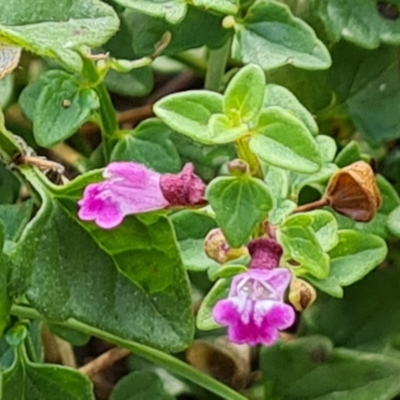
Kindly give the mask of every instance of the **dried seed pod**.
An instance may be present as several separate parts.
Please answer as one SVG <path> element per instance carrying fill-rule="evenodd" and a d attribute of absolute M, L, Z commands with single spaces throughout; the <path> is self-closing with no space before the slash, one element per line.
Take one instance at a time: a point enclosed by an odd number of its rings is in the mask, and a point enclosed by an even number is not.
<path fill-rule="evenodd" d="M 308 283 L 301 279 L 293 278 L 290 285 L 289 292 L 289 301 L 294 307 L 297 311 L 303 311 L 310 307 L 313 304 L 317 297 L 316 290 Z"/>
<path fill-rule="evenodd" d="M 351 218 L 356 221 L 367 222 L 372 219 L 382 203 L 382 198 L 376 183 L 373 171 L 369 164 L 362 161 L 358 161 L 340 170 L 331 177 L 326 192 L 325 197 L 329 205 L 338 212 Z"/>
<path fill-rule="evenodd" d="M 248 251 L 246 247 L 243 246 L 239 248 L 231 248 L 227 242 L 220 228 L 215 228 L 210 231 L 207 235 L 204 242 L 204 249 L 208 257 L 222 264 L 226 263 L 226 262 L 231 260 L 236 259 L 242 256 L 248 255 Z"/>

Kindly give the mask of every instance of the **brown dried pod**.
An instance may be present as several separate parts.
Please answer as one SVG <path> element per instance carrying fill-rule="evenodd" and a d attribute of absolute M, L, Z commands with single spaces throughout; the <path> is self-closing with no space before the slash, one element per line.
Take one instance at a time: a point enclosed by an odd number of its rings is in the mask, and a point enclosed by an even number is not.
<path fill-rule="evenodd" d="M 382 203 L 382 198 L 376 183 L 374 174 L 370 165 L 363 161 L 358 161 L 340 170 L 332 176 L 328 184 L 325 196 L 328 204 L 338 212 L 356 221 L 367 222 L 372 219 Z"/>
<path fill-rule="evenodd" d="M 289 294 L 289 301 L 294 307 L 297 311 L 303 311 L 310 307 L 313 304 L 317 297 L 316 290 L 308 283 L 301 279 L 293 278 L 290 285 Z"/>
<path fill-rule="evenodd" d="M 226 263 L 228 261 L 236 259 L 242 256 L 248 255 L 248 251 L 246 247 L 243 246 L 239 248 L 231 248 L 227 242 L 225 237 L 220 228 L 215 228 L 210 231 L 207 235 L 204 242 L 204 250 L 208 257 L 222 264 Z"/>
<path fill-rule="evenodd" d="M 197 369 L 219 380 L 225 384 L 237 390 L 241 390 L 247 387 L 252 380 L 253 376 L 251 369 L 251 350 L 250 346 L 243 344 L 239 345 L 234 343 L 230 343 L 226 338 L 222 337 L 213 342 L 201 340 L 195 340 L 187 350 L 185 355 L 188 363 Z"/>

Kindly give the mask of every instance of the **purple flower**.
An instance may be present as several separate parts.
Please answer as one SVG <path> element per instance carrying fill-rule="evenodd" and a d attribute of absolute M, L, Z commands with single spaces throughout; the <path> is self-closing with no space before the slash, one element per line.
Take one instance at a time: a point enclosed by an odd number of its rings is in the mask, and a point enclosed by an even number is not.
<path fill-rule="evenodd" d="M 289 270 L 281 268 L 267 269 L 252 268 L 245 272 L 234 277 L 232 281 L 228 298 L 218 301 L 213 310 L 213 317 L 217 323 L 228 326 L 228 337 L 234 343 L 254 345 L 258 344 L 271 345 L 278 339 L 278 330 L 286 329 L 294 323 L 295 315 L 293 308 L 283 302 L 283 297 L 291 279 L 291 274 Z"/>
<path fill-rule="evenodd" d="M 283 250 L 279 243 L 272 239 L 264 238 L 260 238 L 251 241 L 248 245 L 248 249 L 250 254 L 252 258 L 250 263 L 249 268 L 263 268 L 270 269 L 278 267 L 281 258 L 283 253 Z"/>
<path fill-rule="evenodd" d="M 78 203 L 80 207 L 78 215 L 81 220 L 94 221 L 100 228 L 109 229 L 118 226 L 126 215 L 142 213 L 163 209 L 169 206 L 178 205 L 178 200 L 182 199 L 184 205 L 194 205 L 204 202 L 205 185 L 193 172 L 193 167 L 190 163 L 186 165 L 181 173 L 175 175 L 169 174 L 162 175 L 147 168 L 141 164 L 130 162 L 114 162 L 107 166 L 103 174 L 105 181 L 88 185 L 85 189 L 83 197 Z M 170 202 L 171 195 L 175 194 L 177 202 Z"/>

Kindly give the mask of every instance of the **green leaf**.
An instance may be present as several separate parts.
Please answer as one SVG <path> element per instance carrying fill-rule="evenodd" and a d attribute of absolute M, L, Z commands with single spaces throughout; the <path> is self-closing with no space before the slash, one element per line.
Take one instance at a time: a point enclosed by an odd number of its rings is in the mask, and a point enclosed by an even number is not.
<path fill-rule="evenodd" d="M 317 239 L 321 246 L 324 251 L 328 251 L 335 247 L 338 243 L 339 239 L 338 234 L 338 225 L 334 216 L 330 212 L 322 210 L 315 210 L 307 213 L 312 219 L 311 227 L 316 235 Z"/>
<path fill-rule="evenodd" d="M 218 280 L 207 294 L 201 303 L 200 307 L 197 314 L 196 324 L 198 329 L 206 331 L 216 329 L 221 326 L 215 322 L 212 315 L 212 311 L 216 303 L 220 300 L 228 296 L 231 279 L 224 278 Z"/>
<path fill-rule="evenodd" d="M 199 271 L 204 271 L 214 266 L 218 266 L 220 265 L 207 256 L 204 250 L 204 239 L 210 230 L 217 227 L 216 221 L 212 218 L 194 211 L 184 210 L 172 215 L 171 220 L 174 226 L 184 265 L 188 270 Z"/>
<path fill-rule="evenodd" d="M 395 356 L 399 348 L 397 339 L 400 332 L 400 315 L 398 311 L 398 306 L 400 299 L 400 293 L 398 289 L 398 284 L 400 277 L 400 271 L 396 269 L 375 270 L 364 279 L 350 287 L 345 289 L 345 295 L 343 299 L 336 299 L 320 296 L 315 304 L 303 314 L 301 329 L 302 334 L 322 334 L 330 337 L 336 346 L 343 346 L 354 349 Z"/>
<path fill-rule="evenodd" d="M 27 201 L 21 204 L 4 204 L 0 205 L 0 219 L 5 229 L 5 239 L 7 240 L 16 241 L 22 232 L 22 231 L 26 224 L 29 220 L 31 216 L 33 203 L 31 201 Z"/>
<path fill-rule="evenodd" d="M 317 278 L 322 279 L 327 278 L 329 271 L 329 257 L 323 250 L 313 230 L 304 223 L 284 226 L 277 231 L 277 238 L 284 250 L 283 258 L 290 265 L 294 263 L 295 267 L 293 270 L 296 275 L 309 274 Z"/>
<path fill-rule="evenodd" d="M 232 34 L 232 29 L 225 29 L 222 25 L 222 16 L 217 15 L 189 6 L 187 14 L 179 24 L 172 24 L 162 19 L 143 14 L 137 11 L 131 10 L 126 10 L 123 14 L 123 18 L 128 25 L 131 33 L 131 44 L 135 54 L 138 57 L 149 56 L 154 54 L 155 48 L 162 38 L 166 31 L 171 33 L 171 40 L 163 51 L 162 55 L 174 55 L 184 51 L 205 46 L 212 49 L 221 48 Z"/>
<path fill-rule="evenodd" d="M 288 7 L 275 1 L 262 1 L 254 4 L 248 11 L 243 21 L 235 25 L 235 35 L 232 47 L 232 54 L 234 58 L 243 63 L 254 63 L 260 65 L 263 69 L 267 70 L 290 64 L 300 68 L 315 70 L 328 68 L 331 64 L 329 52 L 321 41 L 317 39 L 316 35 L 309 25 L 292 15 Z"/>
<path fill-rule="evenodd" d="M 355 0 L 350 3 L 342 0 L 313 0 L 312 3 L 314 13 L 318 16 L 325 26 L 325 28 L 331 39 L 338 41 L 342 38 L 359 46 L 371 49 L 378 48 L 381 44 L 400 45 L 400 5 L 398 1 L 387 2 L 378 2 L 375 0 Z M 386 11 L 384 10 L 386 4 Z"/>
<path fill-rule="evenodd" d="M 10 295 L 8 286 L 12 268 L 13 266 L 8 256 L 2 253 L 0 255 L 0 336 L 2 336 L 4 331 L 10 322 L 10 311 L 12 303 L 12 298 Z M 2 229 L 4 229 L 3 225 L 0 225 Z"/>
<path fill-rule="evenodd" d="M 155 113 L 163 122 L 176 131 L 190 137 L 194 140 L 206 144 L 211 144 L 215 143 L 212 133 L 208 130 L 208 123 L 212 114 L 222 113 L 223 109 L 223 96 L 217 93 L 204 90 L 199 91 L 192 91 L 174 94 L 165 97 L 156 103 L 153 108 Z"/>
<path fill-rule="evenodd" d="M 182 21 L 186 14 L 187 10 L 187 5 L 185 1 L 181 0 L 115 0 L 115 2 L 125 7 L 134 9 L 155 17 L 164 19 L 172 24 L 176 24 Z"/>
<path fill-rule="evenodd" d="M 339 241 L 336 247 L 332 249 L 329 253 L 331 260 L 331 275 L 337 279 L 338 283 L 342 286 L 348 286 L 361 279 L 366 275 L 385 259 L 387 253 L 387 249 L 385 241 L 376 235 L 350 230 L 343 230 L 339 232 Z"/>
<path fill-rule="evenodd" d="M 16 357 L 13 364 L 10 368 L 3 372 L 2 395 L 2 399 L 7 399 L 52 400 L 94 400 L 94 396 L 92 392 L 92 384 L 88 377 L 71 368 L 63 367 L 52 364 L 38 364 L 30 362 L 27 358 L 25 353 Z"/>
<path fill-rule="evenodd" d="M 291 112 L 304 123 L 307 128 L 308 128 L 312 135 L 318 135 L 318 126 L 314 118 L 311 114 L 298 100 L 293 93 L 284 87 L 279 85 L 273 84 L 268 84 L 265 89 L 264 107 L 267 108 L 271 106 L 278 106 L 286 110 Z"/>
<path fill-rule="evenodd" d="M 207 188 L 206 197 L 215 212 L 217 221 L 223 232 L 229 244 L 233 247 L 239 247 L 246 243 L 253 231 L 266 217 L 268 211 L 273 207 L 273 200 L 265 184 L 258 179 L 242 176 L 244 177 L 220 177 L 213 180 Z"/>
<path fill-rule="evenodd" d="M 284 199 L 287 197 L 289 188 L 289 180 L 287 171 L 273 166 L 269 166 L 264 178 L 266 184 L 271 193 L 275 198 Z"/>
<path fill-rule="evenodd" d="M 357 129 L 365 140 L 375 147 L 385 141 L 395 139 L 400 136 L 400 115 L 397 111 L 396 105 L 400 100 L 400 83 L 398 79 L 398 56 L 396 48 L 384 46 L 376 50 L 370 51 L 342 42 L 333 48 L 332 55 L 334 61 L 330 74 L 330 80 L 337 96 L 337 107 L 342 106 L 349 113 Z M 373 108 L 374 112 L 370 112 Z"/>
<path fill-rule="evenodd" d="M 316 288 L 325 293 L 333 297 L 339 298 L 343 298 L 344 293 L 343 289 L 338 282 L 337 278 L 330 275 L 326 278 L 321 280 L 311 276 L 312 275 L 305 275 L 304 278 L 309 282 Z"/>
<path fill-rule="evenodd" d="M 317 143 L 309 131 L 303 123 L 289 112 L 279 107 L 273 106 L 263 111 L 260 115 L 258 125 L 255 129 L 257 133 L 249 140 L 250 148 L 262 161 L 280 168 L 287 169 L 303 173 L 313 173 L 318 171 L 321 166 L 321 157 Z"/>
<path fill-rule="evenodd" d="M 44 204 L 35 218 L 27 227 L 13 255 L 15 265 L 12 286 L 15 293 L 24 292 L 32 305 L 52 322 L 61 321 L 72 317 L 77 320 L 129 340 L 137 341 L 168 351 L 178 351 L 188 344 L 192 337 L 192 323 L 191 302 L 187 278 L 182 266 L 172 229 L 165 217 L 154 215 L 151 221 L 145 222 L 132 217 L 127 219 L 120 227 L 111 231 L 101 231 L 90 223 L 77 223 L 75 215 L 75 204 L 63 200 L 63 206 L 43 195 Z"/>
<path fill-rule="evenodd" d="M 353 140 L 348 143 L 339 153 L 336 157 L 334 161 L 339 168 L 342 168 L 353 163 L 362 159 L 361 150 L 360 152 L 359 144 L 355 141 Z"/>
<path fill-rule="evenodd" d="M 256 65 L 250 64 L 239 71 L 230 82 L 225 92 L 224 101 L 224 112 L 233 122 L 249 122 L 255 119 L 258 115 L 262 107 L 265 90 L 265 75 L 261 68 Z"/>
<path fill-rule="evenodd" d="M 387 221 L 387 228 L 389 229 L 390 233 L 397 237 L 400 237 L 400 206 L 399 206 L 393 210 L 389 215 Z"/>
<path fill-rule="evenodd" d="M 135 69 L 126 73 L 121 73 L 114 70 L 110 70 L 107 75 L 105 81 L 108 89 L 113 92 L 121 95 L 133 97 L 143 97 L 147 95 L 152 91 L 154 80 L 152 71 L 150 67 L 142 67 L 144 68 Z"/>
<path fill-rule="evenodd" d="M 113 149 L 111 156 L 111 161 L 129 161 L 141 163 L 154 170 L 163 173 L 170 172 L 175 173 L 180 171 L 182 164 L 179 155 L 175 146 L 171 140 L 170 135 L 173 131 L 158 119 L 148 119 L 144 121 L 133 130 L 126 133 Z"/>
<path fill-rule="evenodd" d="M 155 372 L 142 370 L 144 371 L 138 371 L 128 374 L 118 381 L 111 395 L 110 400 L 147 400 L 151 399 L 164 400 L 172 400 L 175 398 L 165 390 L 163 382 L 159 376 Z"/>
<path fill-rule="evenodd" d="M 11 100 L 13 95 L 14 83 L 14 79 L 12 74 L 7 74 L 4 78 L 0 79 L 0 109 L 5 109 L 8 105 Z"/>
<path fill-rule="evenodd" d="M 210 117 L 208 125 L 209 131 L 213 139 L 212 138 L 213 143 L 218 144 L 230 143 L 244 136 L 249 133 L 249 127 L 245 124 L 241 124 L 237 127 L 225 114 L 215 114 Z"/>
<path fill-rule="evenodd" d="M 394 358 L 344 349 L 332 349 L 332 344 L 327 337 L 312 336 L 284 343 L 271 347 L 263 347 L 261 354 L 261 365 L 265 390 L 265 398 L 292 400 L 356 400 L 360 399 L 391 400 L 396 394 L 400 393 L 400 384 L 398 377 L 400 370 L 400 362 Z"/>
<path fill-rule="evenodd" d="M 320 149 L 320 151 L 323 161 L 327 163 L 331 162 L 334 160 L 337 150 L 337 146 L 335 141 L 332 137 L 324 135 L 318 135 L 315 139 Z"/>
<path fill-rule="evenodd" d="M 63 71 L 53 70 L 44 75 L 36 82 L 25 89 L 20 98 L 20 102 L 24 111 L 33 121 L 34 136 L 38 144 L 44 147 L 50 147 L 66 139 L 75 133 L 83 123 L 87 121 L 96 109 L 100 106 L 98 97 L 94 90 L 81 87 L 80 76 L 69 74 Z"/>
<path fill-rule="evenodd" d="M 82 66 L 81 57 L 76 50 L 86 51 L 88 47 L 96 47 L 102 44 L 118 30 L 119 22 L 118 18 L 112 7 L 98 0 L 71 0 L 67 2 L 55 2 L 48 0 L 37 2 L 14 0 L 9 1 L 1 0 L 0 36 L 8 42 L 25 48 L 30 51 L 46 57 L 54 58 L 68 68 L 77 71 L 81 70 Z"/>
<path fill-rule="evenodd" d="M 233 15 L 237 13 L 239 9 L 239 0 L 192 0 L 193 4 L 198 7 L 203 7 L 208 10 L 209 9 L 224 14 L 231 14 Z"/>

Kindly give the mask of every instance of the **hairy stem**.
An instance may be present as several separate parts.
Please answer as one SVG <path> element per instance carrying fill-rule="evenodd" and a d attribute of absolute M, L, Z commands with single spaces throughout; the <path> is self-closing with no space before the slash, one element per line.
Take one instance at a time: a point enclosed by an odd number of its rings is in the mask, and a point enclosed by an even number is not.
<path fill-rule="evenodd" d="M 109 333 L 85 324 L 73 319 L 70 319 L 58 324 L 61 326 L 76 330 L 101 339 L 127 349 L 136 354 L 151 361 L 177 375 L 192 382 L 225 399 L 236 400 L 246 400 L 246 398 L 237 392 L 218 381 L 176 358 L 159 350 L 131 341 L 123 339 Z M 11 314 L 22 318 L 41 319 L 46 319 L 34 309 L 30 307 L 24 306 L 14 305 L 11 310 Z"/>

